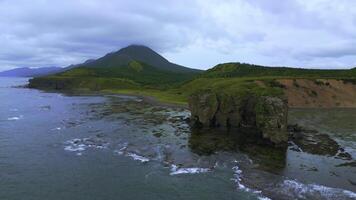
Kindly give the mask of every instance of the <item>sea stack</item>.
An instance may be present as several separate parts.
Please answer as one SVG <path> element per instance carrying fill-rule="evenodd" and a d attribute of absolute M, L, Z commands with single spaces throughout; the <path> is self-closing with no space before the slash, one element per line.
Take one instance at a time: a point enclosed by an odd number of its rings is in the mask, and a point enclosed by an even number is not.
<path fill-rule="evenodd" d="M 229 129 L 236 129 L 237 131 L 242 127 L 246 127 L 250 128 L 256 132 L 256 140 L 266 141 L 269 144 L 277 146 L 286 146 L 288 141 L 287 125 L 288 107 L 287 99 L 279 97 L 247 95 L 243 96 L 224 94 L 206 90 L 192 94 L 189 99 L 189 107 L 191 111 L 191 117 L 193 126 L 200 128 Z"/>

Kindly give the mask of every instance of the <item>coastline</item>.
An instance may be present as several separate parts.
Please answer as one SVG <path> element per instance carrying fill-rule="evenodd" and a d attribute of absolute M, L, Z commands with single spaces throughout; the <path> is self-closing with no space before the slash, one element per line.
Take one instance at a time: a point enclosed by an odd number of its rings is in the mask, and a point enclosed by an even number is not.
<path fill-rule="evenodd" d="M 37 88 L 32 88 L 27 84 L 28 85 L 16 86 L 22 88 L 34 89 L 46 92 L 53 93 L 59 93 L 71 96 L 94 96 L 115 95 L 119 95 L 137 97 L 150 104 L 158 106 L 162 106 L 166 107 L 177 108 L 188 109 L 188 104 L 187 102 L 179 101 L 172 101 L 162 98 L 160 98 L 154 95 L 142 94 L 145 92 L 142 90 L 119 90 L 117 91 L 109 90 L 93 91 L 84 89 L 64 90 L 43 89 Z M 165 93 L 162 91 L 155 90 L 155 92 L 163 94 Z"/>

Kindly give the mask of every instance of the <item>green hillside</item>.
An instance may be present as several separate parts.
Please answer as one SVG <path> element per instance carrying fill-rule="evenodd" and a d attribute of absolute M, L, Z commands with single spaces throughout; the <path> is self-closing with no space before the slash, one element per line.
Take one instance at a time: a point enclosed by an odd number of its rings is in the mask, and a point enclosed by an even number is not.
<path fill-rule="evenodd" d="M 209 90 L 217 93 L 221 93 L 243 95 L 268 96 L 279 96 L 283 95 L 284 86 L 277 81 L 279 79 L 309 79 L 313 80 L 317 83 L 322 83 L 317 79 L 336 79 L 343 80 L 344 82 L 356 84 L 356 69 L 346 70 L 332 70 L 310 69 L 279 67 L 268 67 L 242 63 L 227 63 L 225 64 L 220 64 L 204 72 L 194 79 L 182 85 L 180 89 L 181 93 L 186 97 L 196 92 Z"/>
<path fill-rule="evenodd" d="M 356 84 L 356 68 L 349 70 L 331 70 L 307 69 L 280 67 L 269 67 L 240 63 L 232 63 L 220 64 L 204 72 L 197 70 L 184 67 L 171 63 L 148 47 L 133 45 L 113 53 L 108 54 L 103 57 L 96 60 L 90 60 L 82 64 L 72 66 L 66 71 L 54 75 L 31 79 L 29 86 L 34 88 L 62 90 L 85 90 L 102 91 L 116 93 L 142 95 L 155 97 L 160 101 L 182 104 L 186 104 L 187 99 L 190 95 L 200 91 L 212 91 L 220 93 L 244 95 L 273 96 L 278 96 L 283 95 L 283 86 L 276 80 L 282 78 L 293 79 L 304 78 L 315 80 L 324 78 L 339 79 Z"/>
<path fill-rule="evenodd" d="M 86 77 L 93 77 L 118 78 L 127 79 L 135 82 L 142 85 L 146 85 L 160 87 L 165 87 L 174 84 L 180 83 L 193 78 L 197 73 L 191 73 L 175 72 L 162 70 L 157 68 L 138 61 L 131 61 L 126 65 L 115 67 L 91 67 L 85 66 L 72 69 L 56 75 L 58 77 L 71 77 L 75 78 Z"/>
<path fill-rule="evenodd" d="M 185 67 L 170 62 L 166 59 L 151 49 L 145 46 L 139 45 L 131 45 L 116 52 L 110 53 L 96 60 L 91 60 L 77 66 L 81 67 L 106 68 L 124 66 L 128 66 L 132 61 L 136 61 L 142 63 L 152 66 L 159 70 L 161 70 L 178 73 L 198 73 L 202 71 Z"/>
<path fill-rule="evenodd" d="M 112 89 L 119 89 L 146 88 L 163 89 L 175 86 L 192 79 L 202 71 L 193 69 L 171 63 L 167 60 L 149 48 L 143 46 L 133 45 L 112 53 L 108 54 L 96 60 L 89 60 L 84 63 L 68 67 L 66 71 L 52 75 L 31 79 L 29 86 L 34 88 L 62 90 L 81 89 L 97 90 Z"/>
<path fill-rule="evenodd" d="M 333 70 L 311 69 L 294 68 L 282 67 L 268 67 L 243 63 L 227 63 L 225 64 L 220 64 L 213 68 L 206 71 L 201 77 L 211 78 L 215 78 L 244 77 L 272 77 L 270 76 L 279 77 L 295 77 L 308 78 L 306 77 L 315 78 L 356 78 L 356 72 L 355 68 L 351 70 Z"/>

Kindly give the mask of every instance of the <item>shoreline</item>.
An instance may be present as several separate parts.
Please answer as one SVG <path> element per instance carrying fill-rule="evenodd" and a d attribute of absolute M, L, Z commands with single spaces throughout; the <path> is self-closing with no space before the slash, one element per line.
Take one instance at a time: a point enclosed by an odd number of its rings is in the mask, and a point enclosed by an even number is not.
<path fill-rule="evenodd" d="M 34 89 L 46 92 L 55 93 L 61 93 L 67 95 L 81 96 L 82 95 L 92 96 L 115 95 L 122 95 L 142 98 L 144 101 L 150 104 L 158 106 L 163 106 L 167 107 L 180 108 L 188 109 L 189 107 L 187 103 L 179 102 L 181 103 L 177 103 L 170 101 L 166 100 L 168 101 L 161 100 L 156 97 L 152 95 L 139 94 L 135 92 L 141 92 L 138 90 L 132 90 L 132 92 L 128 92 L 130 90 L 125 90 L 126 92 L 119 92 L 121 91 L 116 92 L 109 90 L 97 91 L 83 90 L 77 89 L 79 90 L 49 90 L 37 88 L 30 88 L 27 83 L 27 85 L 23 85 L 15 86 L 15 88 L 23 88 Z M 356 109 L 356 106 L 319 106 L 315 107 L 311 106 L 288 106 L 288 109 L 326 109 L 324 110 L 333 109 Z M 160 93 L 162 91 L 156 90 Z"/>
<path fill-rule="evenodd" d="M 79 90 L 49 90 L 29 87 L 28 84 L 27 85 L 15 86 L 18 88 L 24 88 L 33 89 L 45 92 L 54 93 L 58 93 L 70 96 L 97 96 L 114 95 L 129 96 L 141 98 L 144 101 L 150 104 L 157 106 L 176 108 L 188 109 L 188 105 L 186 104 L 180 103 L 176 103 L 168 101 L 159 100 L 157 97 L 148 95 L 134 93 L 134 90 L 132 93 L 126 92 L 122 92 L 104 91 L 106 90 L 100 91 Z"/>

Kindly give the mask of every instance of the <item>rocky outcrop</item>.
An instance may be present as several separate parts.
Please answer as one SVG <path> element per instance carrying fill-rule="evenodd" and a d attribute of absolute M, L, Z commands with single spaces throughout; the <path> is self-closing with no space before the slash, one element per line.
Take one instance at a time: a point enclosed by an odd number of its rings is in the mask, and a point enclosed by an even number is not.
<path fill-rule="evenodd" d="M 258 136 L 257 140 L 264 140 L 276 145 L 286 145 L 288 140 L 287 127 L 288 106 L 287 101 L 280 97 L 259 96 L 249 95 L 233 95 L 220 93 L 209 91 L 200 91 L 190 96 L 189 101 L 189 107 L 191 111 L 192 122 L 194 126 L 202 128 L 234 128 L 247 127 L 256 130 Z"/>

